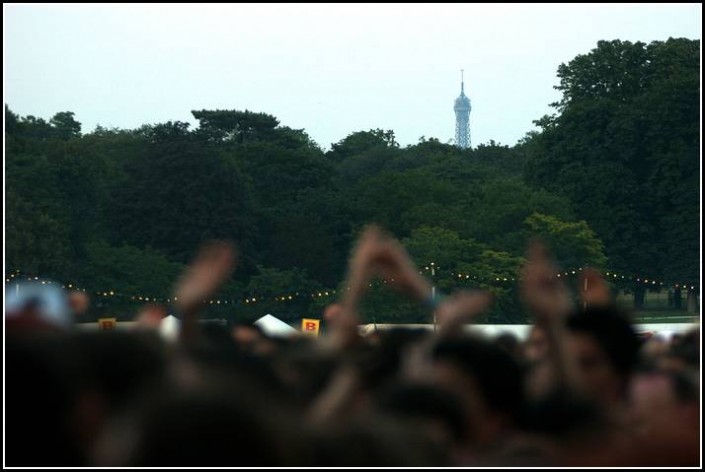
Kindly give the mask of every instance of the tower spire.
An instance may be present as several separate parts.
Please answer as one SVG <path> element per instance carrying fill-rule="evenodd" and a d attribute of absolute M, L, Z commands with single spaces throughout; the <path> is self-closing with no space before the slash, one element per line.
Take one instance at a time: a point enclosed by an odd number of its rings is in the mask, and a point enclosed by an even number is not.
<path fill-rule="evenodd" d="M 470 147 L 469 115 L 471 110 L 471 104 L 469 98 L 464 93 L 464 69 L 461 69 L 461 94 L 454 102 L 454 110 L 456 117 L 456 127 L 455 140 L 456 146 L 465 149 Z"/>

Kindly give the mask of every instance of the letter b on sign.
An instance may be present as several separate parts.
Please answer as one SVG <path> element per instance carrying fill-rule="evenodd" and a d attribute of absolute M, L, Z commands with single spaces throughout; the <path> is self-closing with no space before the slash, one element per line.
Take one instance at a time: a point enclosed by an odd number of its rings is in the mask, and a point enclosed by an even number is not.
<path fill-rule="evenodd" d="M 302 332 L 318 337 L 319 331 L 320 320 L 312 319 L 302 319 Z"/>
<path fill-rule="evenodd" d="M 99 329 L 104 330 L 110 330 L 115 329 L 117 322 L 116 318 L 102 318 L 98 320 L 99 328 Z"/>

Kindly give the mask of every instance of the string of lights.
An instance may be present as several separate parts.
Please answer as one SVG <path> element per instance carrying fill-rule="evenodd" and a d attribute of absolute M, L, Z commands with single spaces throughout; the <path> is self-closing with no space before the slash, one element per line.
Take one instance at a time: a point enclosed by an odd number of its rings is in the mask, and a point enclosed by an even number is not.
<path fill-rule="evenodd" d="M 634 282 L 652 287 L 667 287 L 676 289 L 680 288 L 685 289 L 695 290 L 696 286 L 691 283 L 669 283 L 654 279 L 637 275 L 630 275 L 622 273 L 618 273 L 612 270 L 608 270 L 604 272 L 604 279 L 611 282 Z M 451 271 L 449 275 L 460 280 L 470 280 L 480 282 L 505 282 L 516 281 L 518 277 L 490 277 L 476 274 L 455 272 Z M 569 277 L 577 275 L 584 270 L 581 266 L 580 268 L 561 271 L 555 274 L 556 277 Z M 437 273 L 443 273 L 443 269 L 436 265 L 432 266 L 426 266 L 418 273 L 430 272 Z"/>
<path fill-rule="evenodd" d="M 137 302 L 170 303 L 179 300 L 175 297 L 163 297 L 147 294 L 130 294 L 109 290 L 90 291 L 76 283 L 68 283 L 62 284 L 47 278 L 35 276 L 31 277 L 23 276 L 21 270 L 15 270 L 6 276 L 6 283 L 26 281 L 60 285 L 65 289 L 84 292 L 105 299 L 114 299 L 127 300 Z M 338 291 L 329 289 L 317 291 L 311 293 L 298 291 L 274 295 L 260 295 L 250 296 L 243 299 L 228 298 L 208 299 L 203 300 L 203 304 L 214 305 L 251 305 L 267 301 L 286 302 L 304 299 L 326 299 L 334 297 Z M 636 275 L 631 275 L 615 272 L 611 270 L 603 272 L 605 279 L 611 282 L 624 283 L 631 283 L 635 282 L 653 288 L 667 288 L 672 289 L 695 290 L 696 286 L 688 283 L 669 283 Z M 450 274 L 453 279 L 477 283 L 498 284 L 516 281 L 517 277 L 490 277 L 479 274 L 463 273 L 451 271 L 446 272 L 438 266 L 434 264 L 424 266 L 419 270 L 420 274 L 432 272 L 432 280 L 438 276 Z M 578 268 L 556 273 L 556 277 L 563 277 L 567 278 L 579 274 L 584 268 Z M 388 284 L 387 280 L 382 280 L 382 284 Z"/>

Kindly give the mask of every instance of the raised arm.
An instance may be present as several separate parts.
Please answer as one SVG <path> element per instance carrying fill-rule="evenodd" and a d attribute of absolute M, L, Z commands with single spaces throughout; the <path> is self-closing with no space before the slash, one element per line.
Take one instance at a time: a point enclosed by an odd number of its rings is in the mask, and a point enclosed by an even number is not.
<path fill-rule="evenodd" d="M 174 306 L 182 318 L 179 339 L 183 342 L 192 342 L 198 338 L 198 316 L 203 300 L 208 298 L 216 292 L 233 271 L 235 264 L 236 253 L 232 243 L 221 241 L 213 241 L 202 246 L 196 258 L 182 274 L 177 282 L 173 293 L 174 297 Z"/>
<path fill-rule="evenodd" d="M 405 294 L 415 300 L 421 302 L 426 300 L 432 295 L 432 287 L 428 280 L 421 275 L 407 252 L 398 240 L 387 234 L 382 234 L 378 241 L 373 257 L 374 266 L 377 272 L 389 283 L 392 288 Z"/>
<path fill-rule="evenodd" d="M 483 290 L 463 290 L 454 293 L 450 296 L 443 300 L 436 310 L 436 317 L 440 327 L 438 333 L 442 337 L 447 337 L 459 331 L 464 324 L 472 321 L 489 307 L 493 300 L 493 296 L 490 292 Z"/>
<path fill-rule="evenodd" d="M 566 318 L 575 307 L 567 287 L 557 275 L 558 270 L 553 264 L 544 246 L 537 242 L 533 242 L 529 247 L 527 254 L 527 261 L 521 272 L 520 292 L 524 303 L 533 316 L 536 324 L 545 330 L 549 344 L 549 360 L 556 376 L 555 379 L 558 384 L 577 392 L 582 390 L 576 362 L 567 347 L 567 338 L 565 324 Z"/>
<path fill-rule="evenodd" d="M 591 268 L 586 268 L 582 273 L 580 277 L 580 283 L 579 288 L 582 301 L 585 308 L 589 306 L 608 306 L 613 303 L 613 299 L 609 285 L 605 281 L 598 270 Z"/>
<path fill-rule="evenodd" d="M 373 260 L 381 237 L 381 230 L 376 226 L 367 226 L 355 245 L 349 262 L 347 275 L 342 296 L 333 316 L 328 317 L 330 325 L 330 335 L 328 339 L 329 346 L 335 349 L 344 349 L 352 344 L 356 343 L 359 338 L 358 327 L 360 321 L 358 312 L 360 300 L 366 291 L 374 274 Z"/>

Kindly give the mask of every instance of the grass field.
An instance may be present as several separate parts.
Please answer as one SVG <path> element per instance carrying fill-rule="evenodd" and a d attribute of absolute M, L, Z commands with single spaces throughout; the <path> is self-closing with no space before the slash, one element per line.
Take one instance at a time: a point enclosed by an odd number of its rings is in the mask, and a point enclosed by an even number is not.
<path fill-rule="evenodd" d="M 696 313 L 690 313 L 686 311 L 686 298 L 685 293 L 682 299 L 682 309 L 677 309 L 669 305 L 668 292 L 664 290 L 659 293 L 655 292 L 648 292 L 645 294 L 644 307 L 634 313 L 635 321 L 639 323 L 692 323 L 699 322 L 700 306 Z M 633 310 L 633 295 L 621 292 L 617 298 L 617 304 L 622 307 L 629 310 Z"/>
<path fill-rule="evenodd" d="M 682 316 L 661 316 L 659 312 L 638 312 L 635 317 L 635 321 L 638 323 L 695 323 L 699 322 L 700 318 L 699 316 L 686 315 Z"/>

